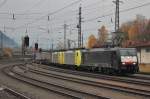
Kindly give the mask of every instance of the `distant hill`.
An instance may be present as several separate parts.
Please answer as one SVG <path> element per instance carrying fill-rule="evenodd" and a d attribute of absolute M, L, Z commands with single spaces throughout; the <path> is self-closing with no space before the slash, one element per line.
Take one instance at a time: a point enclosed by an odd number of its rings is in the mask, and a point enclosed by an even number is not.
<path fill-rule="evenodd" d="M 1 46 L 1 36 L 3 36 L 3 47 L 7 47 L 11 48 L 18 47 L 18 45 L 14 40 L 7 36 L 3 33 L 0 31 L 0 48 Z"/>

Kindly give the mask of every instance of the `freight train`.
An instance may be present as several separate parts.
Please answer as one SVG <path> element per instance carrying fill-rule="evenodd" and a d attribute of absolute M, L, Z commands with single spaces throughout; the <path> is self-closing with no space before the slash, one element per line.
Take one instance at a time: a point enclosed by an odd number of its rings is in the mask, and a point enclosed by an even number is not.
<path fill-rule="evenodd" d="M 87 69 L 91 71 L 96 71 L 104 73 L 115 73 L 119 74 L 126 73 L 124 74 L 130 73 L 128 74 L 133 74 L 139 71 L 138 63 L 137 52 L 135 48 L 96 48 L 92 49 L 84 49 L 70 50 L 52 51 L 49 55 L 51 56 L 48 58 L 43 57 L 44 61 L 46 59 L 50 61 L 53 64 L 61 66 L 68 66 L 68 68 L 74 68 L 78 69 L 82 68 Z"/>

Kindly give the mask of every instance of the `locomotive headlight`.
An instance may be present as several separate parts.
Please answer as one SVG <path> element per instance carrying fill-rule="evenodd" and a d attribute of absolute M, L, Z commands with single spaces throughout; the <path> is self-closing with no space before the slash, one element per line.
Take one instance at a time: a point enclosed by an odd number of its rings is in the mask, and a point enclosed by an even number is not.
<path fill-rule="evenodd" d="M 125 62 L 122 62 L 122 65 L 125 65 Z"/>
<path fill-rule="evenodd" d="M 136 65 L 135 61 L 133 64 L 134 65 Z"/>

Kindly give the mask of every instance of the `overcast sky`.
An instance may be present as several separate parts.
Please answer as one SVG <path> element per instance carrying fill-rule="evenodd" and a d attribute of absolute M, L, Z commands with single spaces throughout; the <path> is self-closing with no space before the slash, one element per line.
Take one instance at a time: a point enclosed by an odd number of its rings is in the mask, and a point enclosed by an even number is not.
<path fill-rule="evenodd" d="M 82 32 L 84 35 L 84 40 L 86 41 L 89 35 L 93 33 L 96 37 L 97 35 L 97 29 L 104 25 L 107 27 L 110 32 L 115 30 L 114 29 L 114 21 L 115 5 L 111 2 L 114 0 L 0 0 L 0 30 L 4 32 L 4 25 L 5 27 L 5 34 L 9 36 L 14 39 L 17 43 L 21 44 L 21 37 L 26 35 L 27 34 L 29 35 L 30 39 L 30 45 L 33 45 L 37 40 L 40 45 L 40 47 L 49 48 L 52 42 L 51 43 L 52 39 L 56 45 L 59 42 L 63 42 L 63 27 L 64 21 L 68 26 L 67 33 L 67 37 L 68 39 L 77 40 L 77 30 L 76 26 L 78 22 L 78 10 L 81 3 L 82 9 L 82 15 L 83 19 L 82 28 Z M 121 23 L 135 19 L 136 15 L 139 14 L 146 16 L 146 18 L 150 18 L 150 14 L 149 12 L 150 8 L 150 4 L 149 5 L 140 7 L 136 9 L 132 9 L 132 10 L 120 13 L 120 21 Z M 132 8 L 146 4 L 150 3 L 150 2 L 149 0 L 121 0 L 123 1 L 120 5 L 120 10 L 122 10 Z M 110 14 L 113 13 L 112 15 L 105 17 L 105 15 Z M 48 14 L 50 19 L 48 22 Z M 13 18 L 13 13 L 14 15 L 14 21 Z M 97 17 L 101 17 L 102 18 L 97 18 Z M 97 21 L 101 21 L 102 22 L 97 22 Z M 73 4 L 70 6 L 68 5 Z M 49 29 L 49 34 L 48 32 Z"/>

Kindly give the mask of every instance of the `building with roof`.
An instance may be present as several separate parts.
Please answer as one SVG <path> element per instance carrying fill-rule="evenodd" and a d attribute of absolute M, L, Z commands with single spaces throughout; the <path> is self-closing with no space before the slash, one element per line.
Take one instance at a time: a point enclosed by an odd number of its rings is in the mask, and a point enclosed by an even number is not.
<path fill-rule="evenodd" d="M 138 57 L 139 63 L 144 64 L 150 64 L 150 41 L 128 41 L 125 46 L 128 47 L 133 47 L 137 48 L 138 53 Z"/>

